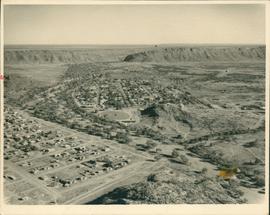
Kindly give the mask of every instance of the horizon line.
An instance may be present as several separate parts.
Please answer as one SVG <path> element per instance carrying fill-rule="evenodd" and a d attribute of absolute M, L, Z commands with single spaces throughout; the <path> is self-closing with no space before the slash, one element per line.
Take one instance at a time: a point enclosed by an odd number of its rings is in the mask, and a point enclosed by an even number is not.
<path fill-rule="evenodd" d="M 128 43 L 124 44 L 116 43 L 109 43 L 93 44 L 89 43 L 65 44 L 47 44 L 43 43 L 39 44 L 38 43 L 28 44 L 21 44 L 17 43 L 19 44 L 4 44 L 4 46 L 29 46 L 29 45 L 33 46 L 37 45 L 38 46 L 43 46 L 41 45 L 48 46 L 78 46 L 82 45 L 93 46 L 145 46 L 154 46 L 173 45 L 266 45 L 266 43 L 140 43 L 142 44 L 136 43 Z"/>

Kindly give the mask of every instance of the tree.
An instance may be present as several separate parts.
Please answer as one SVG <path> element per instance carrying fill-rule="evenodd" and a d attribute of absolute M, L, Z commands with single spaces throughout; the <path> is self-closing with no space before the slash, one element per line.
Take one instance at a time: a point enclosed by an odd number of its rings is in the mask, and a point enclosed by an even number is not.
<path fill-rule="evenodd" d="M 152 182 L 157 182 L 158 181 L 157 178 L 156 174 L 151 174 L 147 177 L 147 181 Z"/>
<path fill-rule="evenodd" d="M 113 167 L 113 163 L 110 159 L 106 158 L 102 161 L 104 162 L 104 166 L 107 167 Z"/>

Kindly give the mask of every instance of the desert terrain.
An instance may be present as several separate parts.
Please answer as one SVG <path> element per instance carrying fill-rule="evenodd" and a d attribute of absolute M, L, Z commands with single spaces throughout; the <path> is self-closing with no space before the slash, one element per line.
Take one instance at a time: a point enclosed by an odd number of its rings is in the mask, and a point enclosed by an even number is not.
<path fill-rule="evenodd" d="M 4 63 L 4 194 L 6 203 L 27 205 L 32 204 L 224 204 L 259 203 L 263 201 L 265 194 L 265 46 L 224 46 L 206 46 L 202 45 L 170 46 L 154 45 L 156 46 L 139 46 L 59 47 L 53 46 L 5 47 Z"/>

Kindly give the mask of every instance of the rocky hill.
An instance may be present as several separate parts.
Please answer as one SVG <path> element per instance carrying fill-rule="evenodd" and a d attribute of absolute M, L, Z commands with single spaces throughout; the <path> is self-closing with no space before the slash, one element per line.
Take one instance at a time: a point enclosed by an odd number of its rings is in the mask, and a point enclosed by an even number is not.
<path fill-rule="evenodd" d="M 221 62 L 225 61 L 248 61 L 252 60 L 257 61 L 265 61 L 265 46 L 250 46 L 248 47 L 244 46 L 238 47 L 234 46 L 220 47 L 208 47 L 198 46 L 196 47 L 179 47 L 159 48 L 127 55 L 124 60 L 126 62 L 189 62 L 212 61 L 217 61 Z"/>

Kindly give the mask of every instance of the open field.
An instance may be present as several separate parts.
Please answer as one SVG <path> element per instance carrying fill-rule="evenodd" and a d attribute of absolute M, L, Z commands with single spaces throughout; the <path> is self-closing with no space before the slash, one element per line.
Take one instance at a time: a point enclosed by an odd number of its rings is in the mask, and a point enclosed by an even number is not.
<path fill-rule="evenodd" d="M 100 113 L 100 116 L 102 116 L 110 120 L 121 121 L 129 120 L 131 118 L 129 114 L 123 111 L 119 111 L 114 110 L 110 111 L 104 111 Z"/>
<path fill-rule="evenodd" d="M 9 77 L 5 82 L 5 103 L 4 162 L 5 200 L 10 204 L 172 204 L 187 203 L 192 204 L 261 203 L 264 197 L 265 175 L 265 48 L 260 46 L 207 47 L 130 47 L 115 49 L 100 48 L 97 52 L 91 49 L 75 50 L 67 47 L 54 49 L 48 48 L 49 52 L 35 48 L 26 50 L 13 48 L 7 50 L 5 72 Z M 25 58 L 20 57 L 23 53 L 28 53 Z M 48 62 L 46 56 L 53 60 Z"/>
<path fill-rule="evenodd" d="M 25 78 L 32 80 L 33 83 L 38 83 L 42 85 L 43 86 L 48 86 L 53 85 L 60 81 L 60 79 L 67 67 L 66 65 L 52 65 L 48 64 L 40 65 L 32 65 L 27 64 L 25 65 L 5 65 L 5 70 L 6 76 L 22 76 Z"/>

